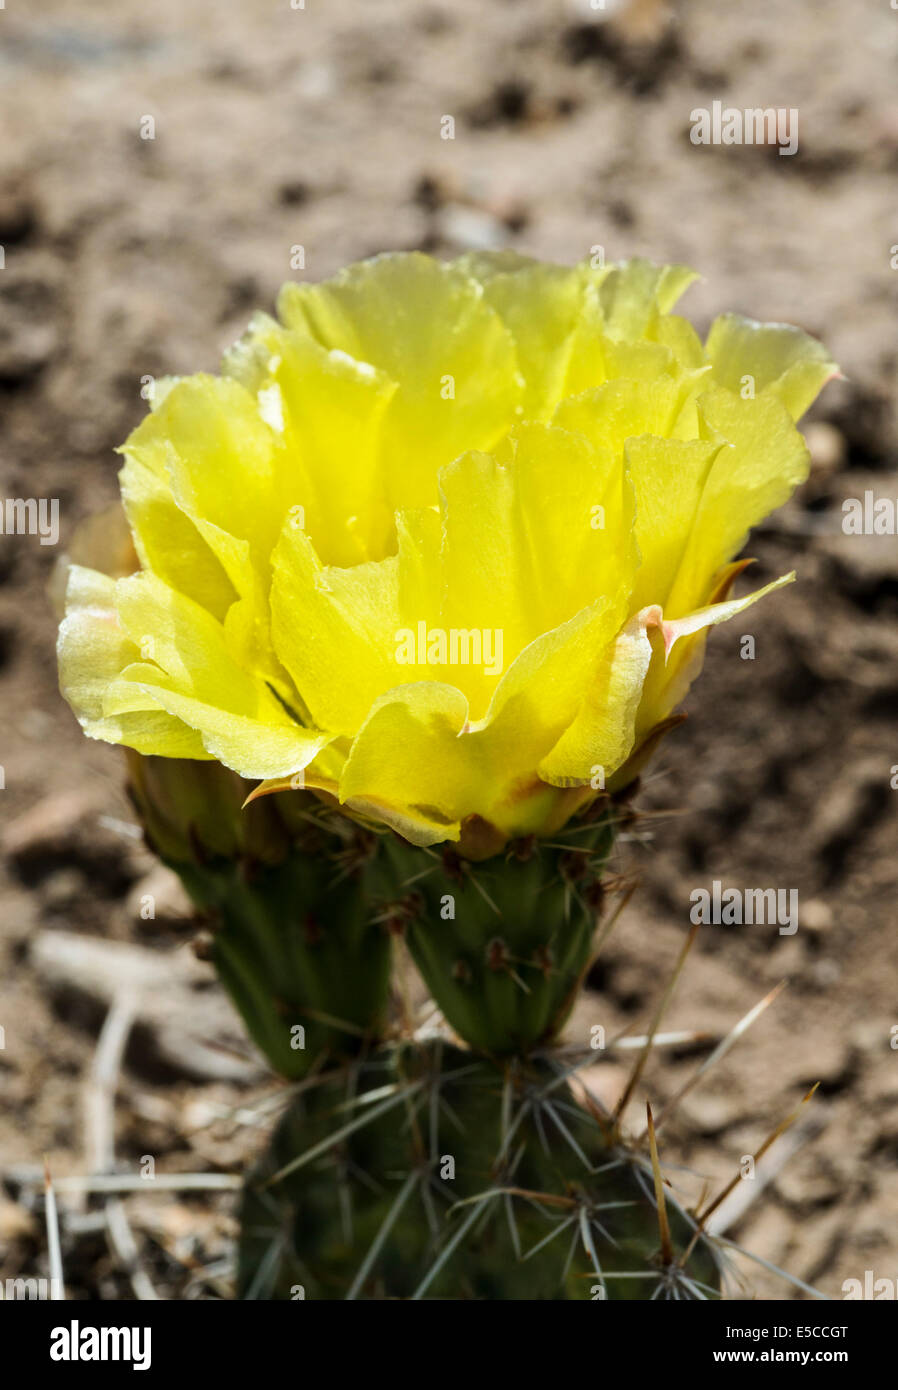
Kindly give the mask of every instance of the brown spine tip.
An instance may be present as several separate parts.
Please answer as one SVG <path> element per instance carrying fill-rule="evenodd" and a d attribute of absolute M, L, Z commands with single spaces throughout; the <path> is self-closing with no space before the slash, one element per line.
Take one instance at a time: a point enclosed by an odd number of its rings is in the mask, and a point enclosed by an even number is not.
<path fill-rule="evenodd" d="M 510 962 L 510 955 L 506 943 L 500 938 L 493 938 L 486 948 L 486 959 L 489 970 L 498 971 L 507 969 Z"/>

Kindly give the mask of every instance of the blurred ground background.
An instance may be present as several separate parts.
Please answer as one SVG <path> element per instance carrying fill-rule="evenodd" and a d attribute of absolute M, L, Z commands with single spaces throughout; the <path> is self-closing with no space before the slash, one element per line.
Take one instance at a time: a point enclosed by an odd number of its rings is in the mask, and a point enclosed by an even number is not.
<path fill-rule="evenodd" d="M 826 340 L 845 373 L 808 417 L 815 472 L 807 486 L 752 542 L 759 582 L 795 566 L 800 582 L 712 637 L 707 668 L 639 803 L 646 816 L 616 864 L 641 882 L 571 1027 L 642 1028 L 683 939 L 693 888 L 724 884 L 798 889 L 802 924 L 793 938 L 766 926 L 704 929 L 665 1025 L 721 1034 L 784 976 L 792 984 L 666 1127 L 669 1155 L 719 1187 L 818 1079 L 798 1150 L 728 1233 L 836 1298 L 846 1277 L 898 1277 L 898 1054 L 889 1044 L 898 1016 L 898 839 L 890 767 L 898 761 L 898 540 L 840 535 L 841 501 L 867 489 L 898 500 L 898 411 L 895 397 L 898 212 L 898 15 L 885 0 L 758 0 L 748 7 L 693 0 L 592 10 L 588 0 L 382 0 L 375 8 L 337 0 L 156 3 L 46 0 L 39 10 L 9 0 L 0 14 L 0 402 L 3 496 L 60 498 L 62 550 L 81 516 L 116 497 L 114 448 L 143 414 L 142 376 L 212 368 L 255 306 L 268 308 L 299 244 L 311 279 L 381 249 L 501 246 L 572 262 L 600 243 L 609 258 L 637 254 L 694 264 L 704 276 L 683 304 L 702 329 L 723 308 L 797 323 Z M 95 1059 L 98 1027 L 124 977 L 144 984 L 116 1102 L 116 1159 L 132 1173 L 149 1153 L 163 1172 L 238 1172 L 265 1133 L 251 1105 L 277 1087 L 244 1049 L 239 1025 L 189 949 L 184 903 L 134 837 L 116 752 L 84 740 L 55 689 L 54 620 L 43 591 L 58 553 L 31 537 L 0 537 L 0 680 L 3 860 L 0 877 L 0 1275 L 47 1272 L 32 1177 L 46 1151 L 56 1175 L 84 1172 L 104 1145 L 95 1121 L 110 1068 Z M 141 1192 L 126 1203 L 143 1270 L 163 1296 L 212 1296 L 227 1290 L 232 1197 Z M 68 1224 L 65 1262 L 73 1296 L 132 1297 L 127 1241 L 111 1241 L 95 1201 L 80 1200 Z M 690 144 L 689 111 L 718 99 L 729 105 L 799 108 L 799 152 Z M 642 1091 L 661 1104 L 708 1052 L 695 1046 L 654 1059 Z M 794 1292 L 758 1268 L 746 1288 L 781 1299 Z M 609 1058 L 590 1083 L 612 1094 L 623 1071 Z M 756 660 L 739 659 L 742 631 L 755 634 Z M 157 894 L 157 919 L 139 919 L 144 893 Z M 456 139 L 440 139 L 442 116 L 455 116 Z M 155 118 L 155 140 L 139 138 L 144 116 Z"/>

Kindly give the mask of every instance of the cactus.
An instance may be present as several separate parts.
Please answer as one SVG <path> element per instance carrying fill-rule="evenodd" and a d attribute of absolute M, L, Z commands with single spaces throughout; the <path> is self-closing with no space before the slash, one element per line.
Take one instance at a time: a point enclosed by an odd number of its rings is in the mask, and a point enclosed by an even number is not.
<path fill-rule="evenodd" d="M 393 834 L 361 827 L 310 794 L 282 793 L 243 805 L 250 786 L 217 764 L 130 756 L 129 789 L 151 847 L 180 877 L 198 908 L 199 951 L 209 959 L 275 1071 L 299 1083 L 241 1200 L 238 1294 L 254 1298 L 307 1297 L 642 1298 L 656 1290 L 682 1297 L 711 1296 L 720 1289 L 720 1255 L 669 1195 L 665 1201 L 670 1233 L 665 1239 L 646 1153 L 627 1142 L 613 1116 L 579 1102 L 570 1086 L 575 1067 L 555 1040 L 592 958 L 604 869 L 622 807 L 606 798 L 549 844 L 527 839 L 478 864 L 410 847 Z M 466 1044 L 387 1036 L 391 939 L 401 934 L 447 1020 Z"/>
<path fill-rule="evenodd" d="M 388 1047 L 301 1092 L 286 1110 L 265 1157 L 248 1182 L 241 1211 L 239 1293 L 252 1298 L 420 1298 L 531 1299 L 716 1297 L 722 1270 L 718 1251 L 668 1195 L 660 1221 L 648 1158 L 620 1138 L 611 1116 L 576 1104 L 561 1058 L 549 1051 L 502 1065 L 437 1040 Z"/>
<path fill-rule="evenodd" d="M 619 823 L 634 818 L 627 792 L 597 800 L 550 841 L 527 837 L 478 862 L 411 846 L 394 833 L 347 818 L 324 797 L 287 791 L 246 803 L 252 785 L 214 763 L 129 756 L 129 791 L 151 847 L 181 878 L 198 909 L 197 952 L 210 960 L 271 1067 L 295 1084 L 266 1151 L 246 1181 L 240 1209 L 237 1291 L 242 1298 L 696 1299 L 721 1296 L 727 1252 L 677 1200 L 661 1178 L 650 1109 L 646 1132 L 635 1142 L 621 1127 L 620 1114 L 648 1055 L 661 1008 L 618 1110 L 609 1114 L 576 1085 L 577 1072 L 597 1054 L 565 1046 L 558 1037 L 595 955 L 604 893 L 601 882 Z M 445 1020 L 422 1036 L 391 1017 L 392 942 L 402 936 Z M 694 937 L 694 930 L 682 951 L 674 983 Z"/>
<path fill-rule="evenodd" d="M 561 268 L 508 253 L 471 253 L 446 266 L 418 253 L 375 257 L 321 285 L 291 284 L 224 357 L 221 373 L 158 382 L 150 414 L 125 442 L 121 488 L 134 548 L 110 573 L 72 565 L 58 647 L 61 688 L 87 734 L 130 749 L 133 800 L 157 851 L 179 874 L 204 917 L 206 951 L 271 1066 L 299 1088 L 244 1198 L 239 1289 L 245 1296 L 282 1296 L 296 1284 L 316 1297 L 709 1297 L 720 1290 L 720 1251 L 666 1194 L 648 1116 L 651 1166 L 612 1116 L 580 1103 L 559 1034 L 592 961 L 603 876 L 628 791 L 700 669 L 708 632 L 796 577 L 790 573 L 734 598 L 745 534 L 807 476 L 809 454 L 795 424 L 837 369 L 822 346 L 797 329 L 721 314 L 704 341 L 672 309 L 694 274 L 638 260 Z M 391 944 L 400 934 L 446 1022 L 445 1037 L 420 1039 L 390 1017 Z"/>
<path fill-rule="evenodd" d="M 384 891 L 393 895 L 393 913 L 402 926 L 411 955 L 448 1022 L 469 1045 L 493 1057 L 522 1055 L 557 1036 L 591 962 L 597 909 L 601 901 L 601 877 L 611 849 L 617 815 L 607 800 L 593 804 L 589 816 L 569 825 L 551 842 L 530 837 L 514 841 L 500 854 L 473 864 L 451 849 L 426 857 L 394 836 L 387 838 L 382 854 Z"/>

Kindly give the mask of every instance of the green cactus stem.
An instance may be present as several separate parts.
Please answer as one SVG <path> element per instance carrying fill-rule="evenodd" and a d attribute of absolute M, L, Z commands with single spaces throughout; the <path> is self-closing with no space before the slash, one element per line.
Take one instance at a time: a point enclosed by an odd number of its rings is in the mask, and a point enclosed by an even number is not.
<path fill-rule="evenodd" d="M 556 1037 L 592 959 L 595 929 L 602 898 L 601 880 L 622 810 L 606 800 L 595 807 L 592 817 L 571 823 L 550 842 L 531 839 L 513 841 L 505 851 L 481 862 L 469 862 L 450 849 L 421 852 L 388 835 L 378 867 L 384 871 L 384 891 L 395 923 L 401 925 L 412 956 L 434 998 L 452 1027 L 474 1049 L 497 1058 L 524 1054 Z"/>
<path fill-rule="evenodd" d="M 241 809 L 251 785 L 214 763 L 140 757 L 129 755 L 130 791 L 152 847 L 180 877 L 207 927 L 205 950 L 252 1036 L 275 1070 L 292 1080 L 304 1076 L 324 1055 L 352 1056 L 382 1034 L 388 1010 L 391 950 L 388 932 L 371 920 L 379 837 L 326 809 L 314 797 L 298 791 L 268 797 Z"/>
<path fill-rule="evenodd" d="M 243 1298 L 646 1299 L 661 1296 L 708 1299 L 719 1295 L 721 1272 L 717 1250 L 669 1195 L 664 1202 L 670 1235 L 667 1245 L 646 1155 L 628 1147 L 607 1115 L 578 1105 L 559 1055 L 551 1051 L 501 1065 L 433 1039 L 425 1043 L 388 1045 L 334 1073 L 310 1079 L 288 1107 L 262 1161 L 248 1181 L 242 1205 L 238 1284 Z"/>

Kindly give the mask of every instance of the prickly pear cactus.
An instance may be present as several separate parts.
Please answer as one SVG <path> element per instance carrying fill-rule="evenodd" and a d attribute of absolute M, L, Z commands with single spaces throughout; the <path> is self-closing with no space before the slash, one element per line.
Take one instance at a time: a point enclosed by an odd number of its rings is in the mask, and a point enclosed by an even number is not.
<path fill-rule="evenodd" d="M 570 1086 L 571 1064 L 553 1044 L 591 961 L 605 867 L 622 809 L 607 798 L 549 844 L 528 838 L 477 864 L 449 852 L 425 854 L 391 834 L 364 828 L 312 797 L 285 793 L 243 806 L 248 785 L 216 765 L 130 757 L 130 791 L 152 847 L 178 872 L 200 911 L 202 947 L 273 1068 L 300 1084 L 247 1186 L 240 1210 L 238 1293 L 243 1298 L 399 1298 L 532 1299 L 708 1297 L 720 1290 L 720 1267 L 715 1248 L 669 1195 L 663 1221 L 645 1152 L 628 1144 L 612 1117 L 580 1103 Z M 391 941 L 402 936 L 448 1022 L 466 1042 L 387 1040 Z"/>
<path fill-rule="evenodd" d="M 602 880 L 624 796 L 676 714 L 702 662 L 707 633 L 794 579 L 792 572 L 736 597 L 745 534 L 807 476 L 810 456 L 795 424 L 837 369 L 824 348 L 799 330 L 723 313 L 703 341 L 673 308 L 694 277 L 689 268 L 638 261 L 562 267 L 507 253 L 472 252 L 447 265 L 417 253 L 377 256 L 320 285 L 284 285 L 274 318 L 258 313 L 215 375 L 158 381 L 149 414 L 123 446 L 122 493 L 132 540 L 113 573 L 72 565 L 58 647 L 61 689 L 88 735 L 131 749 L 132 793 L 151 840 L 204 913 L 205 948 L 271 1066 L 301 1087 L 244 1199 L 240 1289 L 245 1296 L 281 1296 L 296 1283 L 311 1297 L 706 1297 L 719 1287 L 714 1249 L 666 1196 L 657 1159 L 627 1145 L 615 1120 L 584 1109 L 567 1079 L 557 1039 L 592 959 Z M 423 1043 L 390 1012 L 392 942 L 401 936 L 445 1020 L 447 1043 Z"/>
<path fill-rule="evenodd" d="M 610 1116 L 585 1111 L 571 1092 L 562 1063 L 549 1052 L 501 1065 L 439 1041 L 388 1047 L 303 1089 L 285 1112 L 264 1159 L 248 1180 L 241 1211 L 239 1293 L 246 1298 L 644 1299 L 661 1294 L 686 1298 L 714 1297 L 721 1287 L 717 1251 L 669 1195 L 664 1201 L 667 1225 L 660 1219 L 649 1161 L 619 1137 Z"/>

